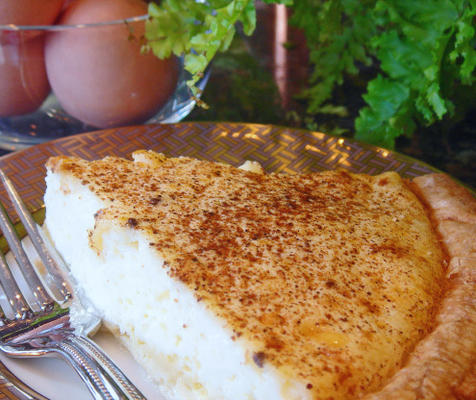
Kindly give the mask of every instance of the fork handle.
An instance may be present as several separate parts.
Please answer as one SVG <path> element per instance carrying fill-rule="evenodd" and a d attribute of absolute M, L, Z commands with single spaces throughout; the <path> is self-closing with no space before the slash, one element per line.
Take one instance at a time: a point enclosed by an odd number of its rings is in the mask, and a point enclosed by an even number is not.
<path fill-rule="evenodd" d="M 108 356 L 103 351 L 96 343 L 87 337 L 78 335 L 70 338 L 78 347 L 82 348 L 85 353 L 100 365 L 115 383 L 120 390 L 126 395 L 128 399 L 135 400 L 146 400 L 145 396 L 141 393 Z"/>
<path fill-rule="evenodd" d="M 95 400 L 123 400 L 128 399 L 127 395 L 120 390 L 115 383 L 103 370 L 97 362 L 87 356 L 80 347 L 75 343 L 74 339 L 67 338 L 56 343 L 51 350 L 63 357 L 73 368 L 79 375 L 88 388 L 90 392 Z"/>
<path fill-rule="evenodd" d="M 19 397 L 19 399 L 30 400 L 49 400 L 37 392 L 30 387 L 18 378 L 0 361 L 0 387 L 2 388 L 1 393 L 4 394 L 5 389 L 9 392 L 5 395 L 10 399 L 9 393 L 13 394 L 13 398 Z"/>

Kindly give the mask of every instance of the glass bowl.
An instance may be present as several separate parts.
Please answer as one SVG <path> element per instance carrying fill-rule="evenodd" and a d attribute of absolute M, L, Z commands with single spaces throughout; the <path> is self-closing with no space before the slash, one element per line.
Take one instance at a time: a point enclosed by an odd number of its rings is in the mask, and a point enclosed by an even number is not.
<path fill-rule="evenodd" d="M 152 55 L 137 54 L 133 57 L 123 49 L 133 45 L 139 49 L 143 43 L 143 27 L 148 15 L 128 19 L 90 24 L 34 26 L 0 25 L 0 149 L 15 150 L 73 134 L 105 128 L 146 123 L 171 123 L 180 121 L 192 110 L 196 102 L 186 83 L 190 75 L 183 67 L 183 58 L 162 61 Z M 140 66 L 142 57 L 154 58 L 151 68 Z M 203 91 L 209 76 L 209 69 L 196 86 Z"/>

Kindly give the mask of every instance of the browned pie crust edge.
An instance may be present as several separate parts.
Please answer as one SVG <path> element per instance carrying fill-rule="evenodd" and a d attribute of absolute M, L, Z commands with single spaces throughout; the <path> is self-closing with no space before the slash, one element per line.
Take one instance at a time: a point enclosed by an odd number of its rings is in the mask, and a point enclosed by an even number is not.
<path fill-rule="evenodd" d="M 415 400 L 419 399 L 458 400 L 476 400 L 476 394 L 476 199 L 471 193 L 444 174 L 432 174 L 415 178 L 410 184 L 411 188 L 428 208 L 431 218 L 449 257 L 449 263 L 447 272 L 448 286 L 446 294 L 436 318 L 436 325 L 434 331 L 419 343 L 406 364 L 390 381 L 383 389 L 376 393 L 365 396 L 365 400 Z"/>

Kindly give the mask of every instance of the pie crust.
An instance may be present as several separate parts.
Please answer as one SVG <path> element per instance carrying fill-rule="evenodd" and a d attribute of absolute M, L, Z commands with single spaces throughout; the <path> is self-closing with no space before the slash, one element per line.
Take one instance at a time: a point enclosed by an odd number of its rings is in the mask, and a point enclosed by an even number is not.
<path fill-rule="evenodd" d="M 476 200 L 471 193 L 444 174 L 431 174 L 415 178 L 409 185 L 427 207 L 433 224 L 448 255 L 447 284 L 446 292 L 436 319 L 435 329 L 417 345 L 404 367 L 396 373 L 383 389 L 376 393 L 363 397 L 367 400 L 409 400 L 418 399 L 433 400 L 476 400 Z"/>

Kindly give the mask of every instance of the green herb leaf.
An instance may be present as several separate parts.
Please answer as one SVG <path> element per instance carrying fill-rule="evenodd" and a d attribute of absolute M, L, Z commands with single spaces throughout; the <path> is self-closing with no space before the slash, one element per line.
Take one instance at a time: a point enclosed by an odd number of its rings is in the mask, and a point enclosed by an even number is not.
<path fill-rule="evenodd" d="M 401 135 L 410 135 L 418 124 L 430 124 L 447 117 L 469 105 L 457 98 L 463 91 L 462 86 L 474 91 L 476 64 L 476 0 L 439 0 L 425 1 L 403 0 L 298 0 L 265 0 L 265 3 L 280 3 L 293 7 L 290 22 L 303 31 L 306 37 L 312 71 L 307 89 L 301 95 L 308 100 L 308 113 L 329 112 L 343 109 L 330 103 L 335 89 L 351 76 L 360 77 L 362 69 L 372 66 L 379 71 L 378 77 L 367 82 L 367 92 L 363 97 L 367 105 L 361 110 L 355 122 L 356 137 L 377 144 L 393 147 L 396 138 Z M 256 19 L 254 0 L 212 0 L 201 2 L 194 0 L 163 0 L 159 5 L 150 2 L 149 9 L 150 18 L 146 27 L 147 50 L 152 50 L 160 59 L 172 55 L 184 55 L 185 68 L 192 74 L 189 84 L 194 94 L 198 93 L 194 86 L 216 53 L 228 49 L 235 34 L 235 24 L 241 23 L 244 33 L 248 35 L 255 29 Z"/>
<path fill-rule="evenodd" d="M 244 32 L 249 35 L 254 31 L 256 23 L 255 7 L 253 0 L 214 0 L 203 2 L 192 0 L 164 0 L 159 4 L 149 3 L 149 19 L 146 25 L 146 35 L 147 43 L 145 50 L 150 50 L 160 58 L 168 57 L 172 54 L 179 56 L 184 55 L 184 68 L 191 73 L 192 77 L 188 82 L 194 95 L 198 94 L 195 84 L 199 79 L 212 59 L 218 51 L 224 51 L 228 49 L 235 34 L 235 24 L 241 22 Z M 282 3 L 291 4 L 290 0 L 283 0 Z"/>
<path fill-rule="evenodd" d="M 410 94 L 410 90 L 404 85 L 396 81 L 380 76 L 373 80 L 368 85 L 368 91 L 364 98 L 369 106 L 362 109 L 356 121 L 356 138 L 371 143 L 383 145 L 387 147 L 392 147 L 395 138 L 403 134 L 410 134 L 414 128 L 414 123 L 406 114 L 408 110 Z"/>

